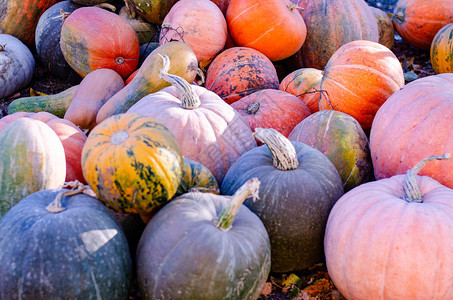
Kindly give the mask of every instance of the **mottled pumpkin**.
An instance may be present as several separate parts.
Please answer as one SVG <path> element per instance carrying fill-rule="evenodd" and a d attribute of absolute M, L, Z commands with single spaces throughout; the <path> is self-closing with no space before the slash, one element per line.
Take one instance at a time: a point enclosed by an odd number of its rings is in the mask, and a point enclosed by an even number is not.
<path fill-rule="evenodd" d="M 90 133 L 82 152 L 82 168 L 85 179 L 101 201 L 110 207 L 120 212 L 129 213 L 139 213 L 143 215 L 154 213 L 172 198 L 180 183 L 182 175 L 182 157 L 180 149 L 172 134 L 160 123 L 151 118 L 132 113 L 126 113 L 112 116 L 96 126 Z"/>
<path fill-rule="evenodd" d="M 438 31 L 433 40 L 431 44 L 430 52 L 431 64 L 433 68 L 436 73 L 453 73 L 453 24 L 447 24 Z"/>
<path fill-rule="evenodd" d="M 224 101 L 230 104 L 236 101 L 242 97 L 261 89 L 278 89 L 279 83 L 278 75 L 274 66 L 270 60 L 266 56 L 260 52 L 251 48 L 245 47 L 232 47 L 220 53 L 212 62 L 207 70 L 206 77 L 205 87 L 219 95 Z"/>
<path fill-rule="evenodd" d="M 183 170 L 182 179 L 175 196 L 181 195 L 187 192 L 194 191 L 208 192 L 210 193 L 219 194 L 220 190 L 217 182 L 214 176 L 210 170 L 204 165 L 198 162 L 184 157 L 183 160 Z"/>
<path fill-rule="evenodd" d="M 369 6 L 374 15 L 378 24 L 379 34 L 379 43 L 385 46 L 390 49 L 394 46 L 395 42 L 395 31 L 393 23 L 391 18 L 388 13 L 376 7 Z"/>
<path fill-rule="evenodd" d="M 161 25 L 166 15 L 167 15 L 171 8 L 179 0 L 125 0 L 126 4 L 133 8 L 137 14 L 138 14 L 142 17 L 149 22 L 153 24 Z"/>

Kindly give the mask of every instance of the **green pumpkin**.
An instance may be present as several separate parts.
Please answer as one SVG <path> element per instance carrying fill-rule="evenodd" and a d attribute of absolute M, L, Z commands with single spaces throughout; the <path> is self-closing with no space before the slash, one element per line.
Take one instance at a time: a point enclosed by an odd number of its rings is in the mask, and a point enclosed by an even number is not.
<path fill-rule="evenodd" d="M 193 189 L 195 190 L 209 192 L 217 194 L 219 193 L 219 187 L 217 182 L 214 176 L 210 170 L 204 165 L 198 162 L 184 157 L 183 160 L 183 169 L 182 179 L 180 184 L 175 195 L 178 196 L 182 194 L 190 191 Z"/>
<path fill-rule="evenodd" d="M 149 22 L 155 24 L 161 25 L 166 15 L 167 15 L 171 8 L 178 0 L 126 0 L 126 3 L 133 7 L 136 13 Z"/>

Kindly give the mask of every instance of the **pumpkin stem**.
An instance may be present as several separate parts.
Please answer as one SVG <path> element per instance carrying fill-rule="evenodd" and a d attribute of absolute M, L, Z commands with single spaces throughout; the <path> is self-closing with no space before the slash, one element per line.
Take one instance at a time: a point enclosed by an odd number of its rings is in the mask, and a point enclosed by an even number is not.
<path fill-rule="evenodd" d="M 126 8 L 126 11 L 129 17 L 133 19 L 136 17 L 136 13 L 134 7 L 131 5 L 130 0 L 124 0 Z"/>
<path fill-rule="evenodd" d="M 292 12 L 297 9 L 298 10 L 302 11 L 303 9 L 304 11 L 304 8 L 299 6 L 300 5 L 296 4 L 292 3 L 293 4 L 287 5 L 287 7 L 290 11 L 291 12 Z"/>
<path fill-rule="evenodd" d="M 230 203 L 220 213 L 218 217 L 215 221 L 216 227 L 223 231 L 227 231 L 231 228 L 236 214 L 239 208 L 247 198 L 251 196 L 254 201 L 259 198 L 258 194 L 260 182 L 256 177 L 250 179 L 241 186 L 231 197 Z"/>
<path fill-rule="evenodd" d="M 201 68 L 197 68 L 196 74 L 200 77 L 200 81 L 202 85 L 203 84 L 205 83 L 205 76 L 203 70 Z"/>
<path fill-rule="evenodd" d="M 4 45 L 0 45 L 0 52 L 4 51 L 7 44 L 5 43 Z"/>
<path fill-rule="evenodd" d="M 190 84 L 183 78 L 179 76 L 168 73 L 170 66 L 170 58 L 166 55 L 162 55 L 158 54 L 163 60 L 163 68 L 160 70 L 159 75 L 160 78 L 168 82 L 173 86 L 177 88 L 180 93 L 181 102 L 181 106 L 186 109 L 194 109 L 200 106 L 201 102 L 198 96 Z"/>
<path fill-rule="evenodd" d="M 46 208 L 47 211 L 53 213 L 58 213 L 65 210 L 65 207 L 63 207 L 62 202 L 62 198 L 65 196 L 70 196 L 82 193 L 85 189 L 87 187 L 77 180 L 69 182 L 68 182 L 67 182 L 63 184 L 62 188 L 70 188 L 70 190 L 61 191 L 55 198 Z"/>
<path fill-rule="evenodd" d="M 430 162 L 436 160 L 446 160 L 450 158 L 450 154 L 448 153 L 443 155 L 433 156 L 429 156 L 416 164 L 414 167 L 407 172 L 404 181 L 404 187 L 405 195 L 404 199 L 408 202 L 415 202 L 419 203 L 423 202 L 421 193 L 417 184 L 415 176 Z"/>
<path fill-rule="evenodd" d="M 273 165 L 280 170 L 292 170 L 297 168 L 299 164 L 296 151 L 292 143 L 286 137 L 276 130 L 272 128 L 256 128 L 253 136 L 260 141 L 268 146 L 273 158 Z"/>
<path fill-rule="evenodd" d="M 393 19 L 394 17 L 399 23 L 403 23 L 405 20 L 405 16 L 404 12 L 402 8 L 398 8 L 397 12 L 393 15 Z"/>
<path fill-rule="evenodd" d="M 116 11 L 116 7 L 114 5 L 107 3 L 101 3 L 93 6 L 104 9 L 109 10 L 112 12 L 115 12 Z"/>
<path fill-rule="evenodd" d="M 70 14 L 69 12 L 64 12 L 63 9 L 60 9 L 60 14 L 50 19 L 53 19 L 51 20 L 61 18 L 62 20 L 62 24 Z"/>

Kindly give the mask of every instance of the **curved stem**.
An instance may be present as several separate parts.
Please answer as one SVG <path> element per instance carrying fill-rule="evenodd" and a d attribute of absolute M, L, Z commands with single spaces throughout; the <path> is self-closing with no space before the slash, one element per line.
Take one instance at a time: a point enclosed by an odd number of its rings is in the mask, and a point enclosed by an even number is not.
<path fill-rule="evenodd" d="M 403 9 L 399 8 L 395 14 L 392 16 L 400 22 L 398 23 L 403 23 L 405 20 L 405 15 Z"/>
<path fill-rule="evenodd" d="M 114 5 L 107 3 L 102 3 L 94 5 L 96 7 L 108 10 L 112 12 L 115 12 L 116 11 L 116 7 Z"/>
<path fill-rule="evenodd" d="M 292 170 L 297 168 L 299 164 L 296 151 L 291 141 L 284 136 L 276 130 L 271 128 L 256 128 L 253 136 L 260 141 L 268 146 L 273 158 L 273 165 L 280 170 Z"/>
<path fill-rule="evenodd" d="M 181 102 L 181 106 L 186 109 L 193 109 L 198 107 L 202 104 L 197 93 L 194 90 L 190 84 L 183 78 L 179 76 L 168 73 L 170 66 L 170 60 L 167 55 L 158 54 L 163 60 L 163 68 L 160 70 L 159 75 L 160 78 L 168 82 L 173 86 L 177 88 L 180 93 Z"/>
<path fill-rule="evenodd" d="M 223 231 L 228 231 L 231 227 L 237 212 L 239 208 L 248 197 L 253 197 L 253 201 L 259 199 L 258 194 L 259 190 L 260 182 L 257 178 L 251 178 L 240 187 L 232 196 L 228 206 L 223 209 L 220 213 L 215 223 L 217 228 L 221 229 Z"/>
<path fill-rule="evenodd" d="M 422 168 L 432 161 L 437 160 L 446 160 L 450 158 L 450 153 L 445 153 L 447 154 L 436 156 L 430 156 L 417 163 L 414 167 L 407 172 L 404 181 L 404 188 L 405 194 L 404 200 L 411 202 L 416 202 L 420 203 L 423 202 L 421 193 L 417 184 L 415 176 L 420 172 Z"/>
<path fill-rule="evenodd" d="M 69 190 L 61 191 L 50 204 L 46 206 L 46 210 L 51 213 L 58 213 L 64 211 L 65 209 L 62 204 L 62 198 L 65 196 L 70 196 L 82 193 L 85 189 L 87 187 L 77 180 L 74 181 L 68 182 L 63 185 L 62 188 L 72 188 Z"/>

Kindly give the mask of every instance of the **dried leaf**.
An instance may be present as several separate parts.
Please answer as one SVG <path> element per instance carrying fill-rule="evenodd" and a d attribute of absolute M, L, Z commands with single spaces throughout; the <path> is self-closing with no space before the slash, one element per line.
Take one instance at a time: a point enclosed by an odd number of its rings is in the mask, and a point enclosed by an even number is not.
<path fill-rule="evenodd" d="M 30 95 L 31 97 L 38 96 L 46 96 L 47 94 L 37 91 L 31 88 L 30 89 Z"/>
<path fill-rule="evenodd" d="M 272 293 L 272 283 L 270 282 L 266 282 L 260 293 L 262 295 L 268 295 Z"/>

